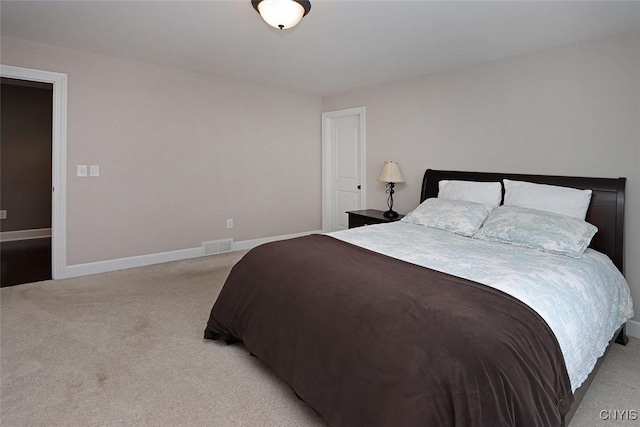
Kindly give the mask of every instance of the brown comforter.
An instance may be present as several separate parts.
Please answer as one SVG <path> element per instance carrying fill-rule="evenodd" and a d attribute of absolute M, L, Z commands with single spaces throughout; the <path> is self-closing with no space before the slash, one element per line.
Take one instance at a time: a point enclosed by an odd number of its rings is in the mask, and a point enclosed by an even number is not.
<path fill-rule="evenodd" d="M 569 380 L 560 349 L 553 333 L 537 313 L 516 299 L 490 287 L 391 258 L 323 235 L 312 235 L 260 246 L 250 251 L 233 269 L 212 309 L 205 333 L 205 339 L 243 340 L 248 350 L 267 364 L 332 426 L 560 426 L 573 400 Z"/>

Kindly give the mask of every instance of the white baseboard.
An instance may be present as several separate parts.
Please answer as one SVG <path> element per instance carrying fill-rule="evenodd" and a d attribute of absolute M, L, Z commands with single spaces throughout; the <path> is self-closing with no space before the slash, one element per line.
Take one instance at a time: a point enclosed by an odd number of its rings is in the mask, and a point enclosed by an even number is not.
<path fill-rule="evenodd" d="M 638 321 L 632 320 L 628 320 L 626 326 L 626 331 L 628 336 L 638 339 L 640 339 L 640 322 Z"/>
<path fill-rule="evenodd" d="M 198 257 L 203 255 L 201 247 L 153 254 L 152 254 L 102 261 L 72 265 L 65 268 L 65 278 L 70 278 L 131 268 L 144 266 L 166 262 L 181 260 Z"/>
<path fill-rule="evenodd" d="M 193 248 L 131 257 L 66 266 L 64 278 L 69 278 L 101 273 L 168 262 L 193 258 L 204 256 L 203 247 Z M 235 242 L 232 245 L 232 251 L 247 250 L 264 243 L 292 238 L 299 237 L 315 233 L 321 233 L 321 230 L 313 231 L 257 239 Z"/>
<path fill-rule="evenodd" d="M 34 239 L 50 237 L 52 236 L 52 228 L 43 228 L 41 229 L 33 229 L 10 231 L 0 232 L 0 242 L 6 242 L 13 241 Z"/>

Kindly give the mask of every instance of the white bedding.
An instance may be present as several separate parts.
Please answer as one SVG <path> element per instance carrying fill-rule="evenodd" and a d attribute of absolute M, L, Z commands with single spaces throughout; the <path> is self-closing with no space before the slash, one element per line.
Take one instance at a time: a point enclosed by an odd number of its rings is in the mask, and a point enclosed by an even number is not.
<path fill-rule="evenodd" d="M 595 366 L 596 361 L 604 352 L 615 331 L 625 322 L 633 316 L 633 307 L 629 288 L 623 276 L 607 256 L 589 249 L 578 259 L 505 244 L 483 241 L 423 226 L 401 222 L 396 222 L 327 233 L 333 237 L 402 260 L 471 280 L 493 287 L 509 294 L 530 306 L 545 320 L 554 332 L 564 356 L 573 391 L 581 385 Z"/>

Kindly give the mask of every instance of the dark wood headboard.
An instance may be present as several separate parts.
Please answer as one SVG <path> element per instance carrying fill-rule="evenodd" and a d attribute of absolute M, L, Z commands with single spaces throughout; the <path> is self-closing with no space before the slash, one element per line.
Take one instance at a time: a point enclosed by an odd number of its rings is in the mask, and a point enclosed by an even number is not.
<path fill-rule="evenodd" d="M 596 178 L 557 176 L 478 172 L 451 171 L 427 169 L 423 179 L 420 202 L 432 197 L 437 197 L 438 191 L 438 184 L 440 180 L 458 180 L 492 182 L 502 182 L 502 179 L 506 179 L 592 190 L 591 202 L 587 212 L 586 221 L 596 226 L 598 231 L 592 241 L 590 247 L 609 256 L 620 271 L 624 274 L 624 198 L 626 178 Z M 504 196 L 504 184 L 502 191 Z"/>

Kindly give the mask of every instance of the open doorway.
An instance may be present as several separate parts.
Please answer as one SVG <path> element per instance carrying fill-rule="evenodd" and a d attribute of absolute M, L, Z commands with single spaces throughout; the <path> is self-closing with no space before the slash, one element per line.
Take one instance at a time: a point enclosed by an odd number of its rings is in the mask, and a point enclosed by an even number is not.
<path fill-rule="evenodd" d="M 0 97 L 1 101 L 0 112 L 0 176 L 0 233 L 1 287 L 52 279 L 52 243 L 51 239 L 52 219 L 52 138 L 53 84 L 49 83 L 7 78 L 1 78 Z"/>
<path fill-rule="evenodd" d="M 66 255 L 66 155 L 67 129 L 67 75 L 62 73 L 20 67 L 0 64 L 0 77 L 34 82 L 49 83 L 53 85 L 52 137 L 52 183 L 51 192 L 52 196 L 51 241 L 52 247 L 51 256 L 52 260 L 51 265 L 53 279 L 62 279 L 67 277 Z"/>

